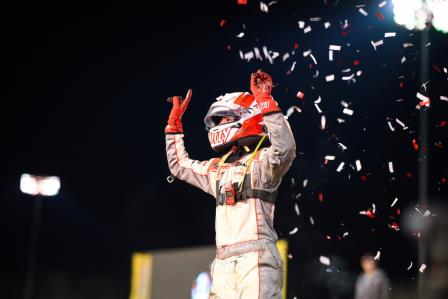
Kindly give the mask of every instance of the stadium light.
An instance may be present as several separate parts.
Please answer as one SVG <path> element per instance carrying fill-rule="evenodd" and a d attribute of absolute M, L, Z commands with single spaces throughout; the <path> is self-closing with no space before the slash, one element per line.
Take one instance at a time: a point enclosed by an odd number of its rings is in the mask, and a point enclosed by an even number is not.
<path fill-rule="evenodd" d="M 43 198 L 58 195 L 61 184 L 60 178 L 55 176 L 39 176 L 27 174 L 22 174 L 20 181 L 20 191 L 34 197 L 33 204 L 33 214 L 30 237 L 26 278 L 24 289 L 24 299 L 32 299 L 34 294 L 35 274 L 36 262 L 38 247 L 40 224 L 40 220 L 42 212 Z"/>
<path fill-rule="evenodd" d="M 423 30 L 427 28 L 432 24 L 435 29 L 444 33 L 448 33 L 448 0 L 393 0 L 393 5 L 394 19 L 396 23 L 405 27 L 410 30 Z"/>
<path fill-rule="evenodd" d="M 22 174 L 20 182 L 20 189 L 23 193 L 35 196 L 37 195 L 48 196 L 54 196 L 58 194 L 60 187 L 60 181 L 59 177 L 53 176 L 48 177 L 38 176 L 27 174 Z"/>

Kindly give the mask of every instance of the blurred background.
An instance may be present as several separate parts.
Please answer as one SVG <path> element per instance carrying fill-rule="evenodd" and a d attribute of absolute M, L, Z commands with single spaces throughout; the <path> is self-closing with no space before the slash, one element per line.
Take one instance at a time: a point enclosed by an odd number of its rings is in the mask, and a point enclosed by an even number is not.
<path fill-rule="evenodd" d="M 204 160 L 216 155 L 210 148 L 202 119 L 215 98 L 227 92 L 248 91 L 250 73 L 260 68 L 272 75 L 275 86 L 273 94 L 289 120 L 297 143 L 297 157 L 280 187 L 275 214 L 275 227 L 280 238 L 288 241 L 287 298 L 353 298 L 356 278 L 361 271 L 359 256 L 372 251 L 391 281 L 391 298 L 447 298 L 447 225 L 448 167 L 447 158 L 448 84 L 447 32 L 448 8 L 442 0 L 431 16 L 420 1 L 412 1 L 411 10 L 398 1 L 234 1 L 132 3 L 94 2 L 86 6 L 72 2 L 19 4 L 2 8 L 1 33 L 2 104 L 0 122 L 2 152 L 0 190 L 1 209 L 0 298 L 109 298 L 130 298 L 133 253 L 208 247 L 214 245 L 214 198 L 180 181 L 169 184 L 163 131 L 171 107 L 165 98 L 193 89 L 193 98 L 183 119 L 187 150 L 193 159 Z M 57 195 L 46 197 L 27 194 L 19 187 L 23 174 L 59 177 L 61 186 Z M 158 287 L 176 288 L 176 280 L 163 279 Z"/>

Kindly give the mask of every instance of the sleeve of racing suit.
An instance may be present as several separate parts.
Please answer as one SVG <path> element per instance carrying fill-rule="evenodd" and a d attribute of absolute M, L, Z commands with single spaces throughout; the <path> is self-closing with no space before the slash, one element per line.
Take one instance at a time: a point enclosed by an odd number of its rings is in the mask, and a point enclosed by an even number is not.
<path fill-rule="evenodd" d="M 214 193 L 211 186 L 210 181 L 209 171 L 213 166 L 215 159 L 213 159 L 206 161 L 199 161 L 190 159 L 184 145 L 183 134 L 166 134 L 166 149 L 168 164 L 171 174 L 177 178 L 203 190 L 204 191 L 214 196 Z"/>
<path fill-rule="evenodd" d="M 264 158 L 262 159 L 260 167 L 262 181 L 269 182 L 271 186 L 275 186 L 290 167 L 296 155 L 296 146 L 293 134 L 289 125 L 281 112 L 277 112 L 275 113 L 267 114 L 263 116 L 264 123 L 269 133 L 271 145 L 268 149 Z"/>

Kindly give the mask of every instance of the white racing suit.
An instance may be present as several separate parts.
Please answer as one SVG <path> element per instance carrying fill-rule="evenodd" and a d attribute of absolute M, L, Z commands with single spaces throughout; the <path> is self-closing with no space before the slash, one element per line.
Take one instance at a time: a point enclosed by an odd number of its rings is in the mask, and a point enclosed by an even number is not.
<path fill-rule="evenodd" d="M 232 299 L 237 298 L 281 298 L 281 292 L 283 284 L 283 264 L 276 246 L 277 236 L 273 226 L 274 207 L 276 192 L 281 182 L 282 176 L 286 173 L 295 157 L 296 148 L 294 138 L 290 128 L 282 113 L 279 112 L 263 116 L 264 123 L 269 133 L 271 146 L 260 149 L 251 163 L 245 177 L 242 192 L 235 204 L 227 204 L 225 190 L 231 185 L 238 186 L 243 180 L 244 169 L 251 153 L 244 154 L 232 163 L 220 163 L 220 157 L 201 162 L 189 158 L 184 146 L 183 134 L 166 134 L 166 148 L 169 167 L 172 174 L 176 177 L 203 190 L 216 198 L 216 216 L 215 223 L 217 254 L 211 269 L 212 283 L 210 298 Z"/>

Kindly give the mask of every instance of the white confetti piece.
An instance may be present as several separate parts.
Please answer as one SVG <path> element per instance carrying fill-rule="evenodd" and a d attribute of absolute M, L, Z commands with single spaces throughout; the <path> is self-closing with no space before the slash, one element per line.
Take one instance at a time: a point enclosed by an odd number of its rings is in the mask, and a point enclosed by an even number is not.
<path fill-rule="evenodd" d="M 309 219 L 311 224 L 314 225 L 315 223 L 313 217 L 310 216 Z"/>
<path fill-rule="evenodd" d="M 337 45 L 330 45 L 329 47 L 329 51 L 330 50 L 340 51 L 341 50 L 341 46 Z"/>
<path fill-rule="evenodd" d="M 263 59 L 260 53 L 260 50 L 256 47 L 254 47 L 255 58 L 259 60 L 263 61 Z"/>
<path fill-rule="evenodd" d="M 445 67 L 443 69 L 445 74 L 446 73 L 447 74 L 448 73 L 448 69 Z"/>
<path fill-rule="evenodd" d="M 388 166 L 389 170 L 390 173 L 394 173 L 393 162 L 388 162 Z"/>
<path fill-rule="evenodd" d="M 376 212 L 376 206 L 373 202 L 372 204 L 372 213 L 375 214 Z"/>
<path fill-rule="evenodd" d="M 297 98 L 303 99 L 304 97 L 304 93 L 300 91 L 298 91 L 298 93 L 296 95 Z"/>
<path fill-rule="evenodd" d="M 288 233 L 290 234 L 288 235 L 292 235 L 298 232 L 298 227 L 296 227 Z"/>
<path fill-rule="evenodd" d="M 287 60 L 290 56 L 290 54 L 289 53 L 285 53 L 282 58 L 282 60 L 283 62 Z"/>
<path fill-rule="evenodd" d="M 320 17 L 314 17 L 310 18 L 310 21 L 313 22 L 317 22 L 322 20 L 322 18 Z"/>
<path fill-rule="evenodd" d="M 348 108 L 344 108 L 343 111 L 344 114 L 352 116 L 350 115 L 354 115 L 353 114 L 354 111 Z"/>
<path fill-rule="evenodd" d="M 325 130 L 326 126 L 326 118 L 323 114 L 321 117 L 321 121 L 320 126 L 321 126 L 321 130 Z"/>
<path fill-rule="evenodd" d="M 167 177 L 167 182 L 170 183 L 170 184 L 174 182 L 175 178 L 175 177 L 171 175 Z"/>
<path fill-rule="evenodd" d="M 341 150 L 346 150 L 347 148 L 344 144 L 340 143 L 337 144 L 343 149 Z"/>
<path fill-rule="evenodd" d="M 303 56 L 306 57 L 311 54 L 311 50 L 308 50 L 303 52 Z"/>
<path fill-rule="evenodd" d="M 357 171 L 360 171 L 362 168 L 361 161 L 360 160 L 356 160 L 356 163 L 355 161 Z"/>
<path fill-rule="evenodd" d="M 245 34 L 246 33 L 242 32 L 237 35 L 235 36 L 238 38 L 242 38 Z"/>
<path fill-rule="evenodd" d="M 343 107 L 348 108 L 349 105 L 346 101 L 342 100 L 340 101 L 342 102 L 340 102 Z"/>
<path fill-rule="evenodd" d="M 428 210 L 427 209 L 423 215 L 423 217 L 427 217 L 431 215 L 431 212 Z"/>
<path fill-rule="evenodd" d="M 315 107 L 319 114 L 323 113 L 322 112 L 322 110 L 320 108 L 318 104 L 314 104 Z"/>
<path fill-rule="evenodd" d="M 396 32 L 386 32 L 384 35 L 385 38 L 390 37 L 395 37 L 396 36 Z"/>
<path fill-rule="evenodd" d="M 412 260 L 410 264 L 407 268 L 407 270 L 410 270 L 412 268 L 413 264 Z"/>
<path fill-rule="evenodd" d="M 326 81 L 329 82 L 334 80 L 335 78 L 334 74 L 330 75 L 329 75 L 325 77 Z"/>
<path fill-rule="evenodd" d="M 300 216 L 300 211 L 298 206 L 297 203 L 295 203 L 294 208 L 295 211 L 298 216 Z"/>
<path fill-rule="evenodd" d="M 244 54 L 244 59 L 247 61 L 249 61 L 254 58 L 254 53 L 251 51 Z"/>
<path fill-rule="evenodd" d="M 352 69 L 349 68 L 341 70 L 342 73 L 347 73 L 351 71 L 351 70 Z"/>
<path fill-rule="evenodd" d="M 405 48 L 412 47 L 415 45 L 412 43 L 404 43 L 403 46 Z"/>
<path fill-rule="evenodd" d="M 401 64 L 402 64 L 406 61 L 406 57 L 404 55 L 401 59 Z"/>
<path fill-rule="evenodd" d="M 359 8 L 358 10 L 362 15 L 367 16 L 368 16 L 368 14 L 363 8 Z"/>
<path fill-rule="evenodd" d="M 265 58 L 267 58 L 269 60 L 270 64 L 273 64 L 273 56 L 272 58 L 266 46 L 263 46 L 263 52 L 265 56 Z"/>
<path fill-rule="evenodd" d="M 396 130 L 395 129 L 392 125 L 390 121 L 387 122 L 389 127 L 392 132 Z"/>
<path fill-rule="evenodd" d="M 296 61 L 294 61 L 290 69 L 291 72 L 294 71 L 295 65 L 296 65 Z"/>
<path fill-rule="evenodd" d="M 447 101 L 448 103 L 448 97 L 446 96 L 440 96 L 440 100 L 443 101 Z"/>
<path fill-rule="evenodd" d="M 338 123 L 344 123 L 345 121 L 345 119 L 337 118 Z"/>
<path fill-rule="evenodd" d="M 305 24 L 305 22 L 303 21 L 298 21 L 299 28 L 302 29 L 304 28 Z"/>
<path fill-rule="evenodd" d="M 268 7 L 264 2 L 260 2 L 260 10 L 263 12 L 268 13 Z"/>
<path fill-rule="evenodd" d="M 381 252 L 379 251 L 377 251 L 376 256 L 373 258 L 378 261 L 379 259 L 380 261 Z"/>
<path fill-rule="evenodd" d="M 292 107 L 289 107 L 287 111 L 287 115 L 285 117 L 287 120 L 294 112 L 295 111 L 299 113 L 303 112 L 302 111 L 299 107 L 295 106 L 290 106 Z"/>
<path fill-rule="evenodd" d="M 348 232 L 344 232 L 343 237 L 344 238 L 348 236 L 350 234 Z"/>
<path fill-rule="evenodd" d="M 360 75 L 361 77 L 362 72 L 363 71 L 357 71 L 356 75 L 359 77 Z"/>
<path fill-rule="evenodd" d="M 304 32 L 305 34 L 309 33 L 312 29 L 311 30 L 311 26 L 306 26 L 308 27 L 304 28 Z"/>
<path fill-rule="evenodd" d="M 324 256 L 320 256 L 319 260 L 321 264 L 323 264 L 327 266 L 331 265 L 330 264 L 330 260 L 329 258 Z"/>
<path fill-rule="evenodd" d="M 425 265 L 427 264 L 422 264 L 419 269 L 419 272 L 423 273 L 425 270 L 427 266 Z"/>
<path fill-rule="evenodd" d="M 396 121 L 401 127 L 402 125 L 403 129 L 407 129 L 407 126 L 401 121 L 397 118 L 396 117 Z"/>
<path fill-rule="evenodd" d="M 378 4 L 378 7 L 382 8 L 383 7 L 387 4 L 387 1 L 382 1 L 382 2 Z"/>
<path fill-rule="evenodd" d="M 381 38 L 381 40 L 374 42 L 375 41 L 371 41 L 371 43 L 375 50 L 376 52 L 376 48 L 381 45 L 383 44 L 383 40 Z"/>
<path fill-rule="evenodd" d="M 391 206 L 392 207 L 395 205 L 398 200 L 397 196 L 392 203 Z"/>
<path fill-rule="evenodd" d="M 352 74 L 349 76 L 343 76 L 342 79 L 344 81 L 349 81 L 353 79 L 355 75 L 356 74 Z"/>
<path fill-rule="evenodd" d="M 304 179 L 304 180 L 302 184 L 303 188 L 307 187 L 307 186 L 309 182 L 309 180 L 308 179 Z"/>
<path fill-rule="evenodd" d="M 329 50 L 329 61 L 333 61 L 333 51 L 331 50 Z"/>
<path fill-rule="evenodd" d="M 330 22 L 325 22 L 324 25 L 325 29 L 327 29 L 331 26 Z"/>
<path fill-rule="evenodd" d="M 331 155 L 326 155 L 325 158 L 325 160 L 335 160 L 335 156 Z"/>
<path fill-rule="evenodd" d="M 336 170 L 338 172 L 340 172 L 343 168 L 345 164 L 345 162 L 341 162 Z"/>
<path fill-rule="evenodd" d="M 416 97 L 421 100 L 424 101 L 429 101 L 429 98 L 418 92 L 417 91 Z"/>
<path fill-rule="evenodd" d="M 318 98 L 313 102 L 316 104 L 322 103 L 321 102 L 322 100 L 320 96 L 318 96 Z"/>
<path fill-rule="evenodd" d="M 317 61 L 312 53 L 311 52 L 310 56 L 314 63 L 317 65 Z"/>

